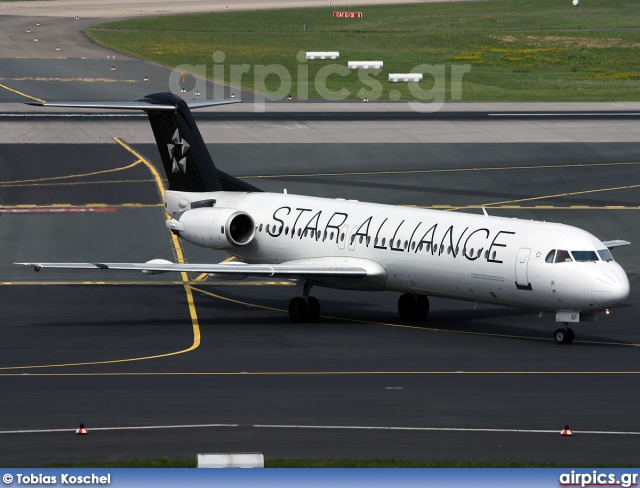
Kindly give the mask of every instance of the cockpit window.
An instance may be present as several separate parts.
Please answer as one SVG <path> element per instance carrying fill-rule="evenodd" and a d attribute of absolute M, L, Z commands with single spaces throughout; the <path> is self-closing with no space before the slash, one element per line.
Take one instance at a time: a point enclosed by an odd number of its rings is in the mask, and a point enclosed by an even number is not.
<path fill-rule="evenodd" d="M 575 261 L 582 262 L 597 261 L 599 260 L 598 255 L 595 251 L 570 251 Z"/>
<path fill-rule="evenodd" d="M 555 263 L 568 262 L 572 262 L 573 260 L 570 255 L 568 251 L 564 250 L 558 250 L 556 254 L 555 261 Z"/>
<path fill-rule="evenodd" d="M 608 249 L 604 249 L 602 250 L 598 250 L 597 252 L 600 257 L 603 261 L 608 261 L 606 262 L 612 261 L 614 260 L 609 250 Z"/>
<path fill-rule="evenodd" d="M 545 259 L 545 262 L 548 263 L 553 263 L 554 261 L 555 254 L 556 250 L 551 250 L 547 255 Z"/>

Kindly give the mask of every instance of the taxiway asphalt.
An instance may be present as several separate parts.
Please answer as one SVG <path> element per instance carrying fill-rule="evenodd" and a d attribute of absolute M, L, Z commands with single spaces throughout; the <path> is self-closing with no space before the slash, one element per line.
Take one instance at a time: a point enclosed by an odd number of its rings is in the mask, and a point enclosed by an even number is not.
<path fill-rule="evenodd" d="M 115 76 L 103 49 L 73 41 L 74 59 L 35 59 L 47 45 L 19 38 L 31 61 L 3 59 L 1 99 L 0 137 L 0 265 L 3 299 L 0 351 L 0 462 L 5 465 L 157 457 L 194 457 L 197 452 L 262 451 L 267 457 L 382 458 L 571 464 L 637 463 L 640 427 L 639 398 L 640 330 L 637 326 L 639 257 L 632 246 L 615 251 L 615 257 L 629 272 L 632 290 L 628 303 L 597 321 L 576 326 L 576 342 L 567 348 L 554 345 L 550 337 L 556 323 L 527 311 L 432 299 L 432 314 L 427 322 L 402 322 L 397 318 L 395 293 L 348 293 L 316 289 L 325 316 L 317 325 L 292 325 L 284 311 L 294 288 L 281 282 L 213 283 L 194 275 L 188 278 L 93 272 L 34 271 L 12 265 L 16 261 L 142 261 L 153 258 L 173 259 L 181 251 L 189 262 L 224 260 L 225 255 L 185 244 L 178 249 L 166 230 L 160 197 L 150 168 L 159 164 L 148 124 L 141 118 L 48 117 L 53 111 L 26 107 L 22 119 L 15 103 L 35 98 L 49 100 L 94 99 L 96 88 L 109 99 L 128 99 L 165 89 L 168 70 L 118 56 Z M 459 117 L 413 120 L 368 114 L 361 104 L 350 105 L 361 120 L 317 119 L 318 108 L 289 105 L 279 117 L 251 116 L 251 110 L 227 123 L 210 114 L 200 117 L 203 134 L 219 167 L 265 189 L 470 212 L 487 211 L 497 215 L 559 221 L 587 229 L 603 239 L 621 238 L 639 243 L 640 130 L 634 117 L 577 116 L 562 119 L 478 120 L 477 106 L 450 109 Z M 568 111 L 635 111 L 632 104 L 564 108 Z M 33 19 L 2 18 L 21 33 Z M 72 32 L 72 20 L 62 20 L 54 32 Z M 81 421 L 90 429 L 87 437 L 72 434 Z M 576 432 L 572 438 L 559 436 L 566 423 Z M 98 81 L 105 71 L 118 82 Z M 485 107 L 484 114 L 504 107 Z"/>
<path fill-rule="evenodd" d="M 422 323 L 398 320 L 394 293 L 348 293 L 316 289 L 325 316 L 318 325 L 291 325 L 284 310 L 295 289 L 280 282 L 212 283 L 189 276 L 194 305 L 190 307 L 181 278 L 123 273 L 44 271 L 39 273 L 10 264 L 15 261 L 66 260 L 142 261 L 157 257 L 173 260 L 174 251 L 165 227 L 158 192 L 147 168 L 119 143 L 103 144 L 3 144 L 1 235 L 4 311 L 0 384 L 8 400 L 1 405 L 2 461 L 17 464 L 159 456 L 191 456 L 200 451 L 259 450 L 272 457 L 397 457 L 409 459 L 575 463 L 635 461 L 640 420 L 636 405 L 640 333 L 636 325 L 638 260 L 631 248 L 615 254 L 631 273 L 632 293 L 628 303 L 596 322 L 576 326 L 577 340 L 571 347 L 557 347 L 550 338 L 556 323 L 527 311 L 432 299 L 431 319 Z M 282 186 L 310 194 L 346 197 L 395 204 L 454 207 L 487 204 L 489 213 L 561 221 L 588 228 L 597 235 L 638 240 L 634 178 L 640 168 L 640 144 L 474 145 L 381 144 L 359 152 L 357 144 L 291 144 L 211 145 L 217 164 L 268 190 L 281 191 Z M 188 262 L 223 260 L 225 254 L 183 245 Z M 137 144 L 132 149 L 157 166 L 155 145 Z M 82 421 L 92 431 L 88 439 L 77 439 L 72 430 Z M 559 432 L 568 422 L 577 435 L 562 439 Z"/>

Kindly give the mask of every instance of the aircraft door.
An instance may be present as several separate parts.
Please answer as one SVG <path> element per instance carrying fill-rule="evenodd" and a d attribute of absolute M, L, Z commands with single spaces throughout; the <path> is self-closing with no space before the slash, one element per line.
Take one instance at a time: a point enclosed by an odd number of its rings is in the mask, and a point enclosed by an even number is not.
<path fill-rule="evenodd" d="M 348 232 L 349 226 L 347 225 L 343 225 L 340 229 L 338 237 L 338 248 L 341 249 L 345 249 L 345 243 L 348 239 Z"/>
<path fill-rule="evenodd" d="M 516 280 L 516 287 L 521 290 L 532 290 L 531 284 L 528 279 L 528 272 L 527 272 L 529 257 L 531 253 L 531 248 L 520 248 L 517 255 L 516 262 L 515 272 Z"/>
<path fill-rule="evenodd" d="M 351 230 L 348 243 L 349 250 L 353 251 L 355 248 L 356 242 L 356 238 L 355 234 L 356 234 L 358 229 L 355 225 Z"/>

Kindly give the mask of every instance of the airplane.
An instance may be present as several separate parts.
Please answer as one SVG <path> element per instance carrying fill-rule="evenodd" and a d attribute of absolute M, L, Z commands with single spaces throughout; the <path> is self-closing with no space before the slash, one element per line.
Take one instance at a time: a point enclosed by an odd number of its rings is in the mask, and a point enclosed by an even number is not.
<path fill-rule="evenodd" d="M 265 192 L 216 168 L 189 109 L 240 102 L 236 100 L 185 101 L 172 93 L 157 93 L 129 102 L 27 102 L 39 106 L 142 110 L 147 113 L 168 181 L 164 204 L 168 229 L 186 241 L 205 248 L 225 250 L 238 261 L 215 264 L 182 264 L 156 258 L 144 263 L 16 263 L 40 270 L 44 268 L 134 270 L 146 273 L 185 272 L 208 273 L 211 278 L 240 279 L 251 276 L 285 279 L 298 283 L 301 294 L 289 300 L 289 316 L 293 322 L 316 322 L 321 316 L 319 300 L 309 294 L 314 286 L 338 289 L 399 292 L 398 311 L 402 319 L 424 319 L 430 311 L 429 296 L 531 309 L 539 313 L 555 313 L 555 321 L 563 324 L 552 335 L 556 344 L 572 344 L 575 335 L 569 324 L 596 320 L 596 314 L 622 304 L 631 290 L 625 270 L 613 259 L 610 249 L 631 243 L 621 240 L 602 241 L 584 230 L 563 224 L 493 216 L 453 212 L 360 202 L 354 200 Z"/>

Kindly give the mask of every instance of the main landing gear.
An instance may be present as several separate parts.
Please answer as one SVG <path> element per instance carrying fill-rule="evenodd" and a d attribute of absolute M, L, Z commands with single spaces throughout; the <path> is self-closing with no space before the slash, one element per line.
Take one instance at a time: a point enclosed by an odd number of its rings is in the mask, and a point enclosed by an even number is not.
<path fill-rule="evenodd" d="M 564 328 L 557 329 L 554 333 L 554 339 L 557 344 L 571 344 L 573 341 L 575 336 L 573 330 L 567 327 L 567 323 L 566 322 Z"/>
<path fill-rule="evenodd" d="M 306 281 L 303 286 L 303 297 L 294 297 L 289 303 L 289 316 L 293 323 L 312 322 L 317 322 L 320 316 L 320 305 L 318 299 L 309 295 L 314 282 Z M 430 307 L 427 295 L 413 294 L 403 294 L 399 297 L 398 304 L 398 309 L 400 316 L 404 319 L 423 319 L 428 315 Z"/>
<path fill-rule="evenodd" d="M 303 288 L 303 297 L 294 297 L 289 304 L 289 315 L 293 323 L 312 322 L 317 322 L 320 316 L 320 306 L 319 301 L 314 297 L 308 296 L 314 283 L 310 281 L 305 281 Z"/>
<path fill-rule="evenodd" d="M 429 314 L 429 303 L 427 295 L 411 294 L 404 294 L 399 297 L 398 304 L 398 309 L 400 316 L 404 319 L 423 319 Z"/>

